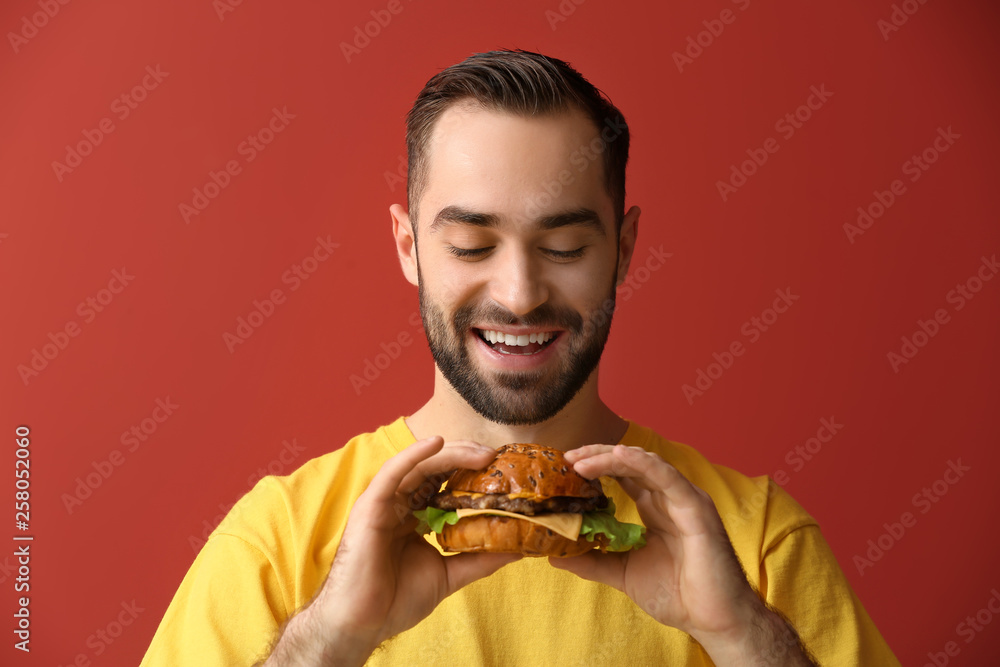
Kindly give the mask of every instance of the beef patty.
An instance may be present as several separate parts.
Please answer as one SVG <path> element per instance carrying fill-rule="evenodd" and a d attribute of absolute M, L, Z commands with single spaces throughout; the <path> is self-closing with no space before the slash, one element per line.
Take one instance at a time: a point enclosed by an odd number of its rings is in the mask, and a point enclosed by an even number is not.
<path fill-rule="evenodd" d="M 497 509 L 530 516 L 545 513 L 581 513 L 605 508 L 608 504 L 608 498 L 603 495 L 591 498 L 583 498 L 560 496 L 536 500 L 521 498 L 511 498 L 504 494 L 486 494 L 476 497 L 469 495 L 455 495 L 450 492 L 440 492 L 431 497 L 428 505 L 441 509 L 450 510 L 462 508 L 471 509 Z"/>

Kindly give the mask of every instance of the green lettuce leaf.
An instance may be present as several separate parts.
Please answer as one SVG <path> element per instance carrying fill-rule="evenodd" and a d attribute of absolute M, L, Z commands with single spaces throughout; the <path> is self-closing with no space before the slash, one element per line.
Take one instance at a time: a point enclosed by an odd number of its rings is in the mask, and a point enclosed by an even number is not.
<path fill-rule="evenodd" d="M 609 499 L 608 507 L 602 510 L 584 513 L 580 535 L 585 537 L 590 541 L 594 541 L 596 535 L 602 533 L 606 535 L 609 541 L 608 551 L 626 551 L 643 547 L 646 543 L 644 536 L 645 526 L 617 521 L 614 515 L 616 510 L 613 500 Z M 432 531 L 439 534 L 442 532 L 445 524 L 454 525 L 458 520 L 457 512 L 453 510 L 445 510 L 430 507 L 413 512 L 419 522 L 416 531 L 423 535 Z"/>
<path fill-rule="evenodd" d="M 432 507 L 428 507 L 425 509 L 412 512 L 419 521 L 416 531 L 421 534 L 425 534 L 432 531 L 439 534 L 443 532 L 443 528 L 445 524 L 454 525 L 458 520 L 457 512 L 453 510 L 444 510 Z"/>
<path fill-rule="evenodd" d="M 644 536 L 646 528 L 640 525 L 618 521 L 614 515 L 616 510 L 613 500 L 609 498 L 608 506 L 602 510 L 584 513 L 580 534 L 588 539 L 588 541 L 593 541 L 596 535 L 602 533 L 606 535 L 609 541 L 608 551 L 627 551 L 633 548 L 637 549 L 647 545 Z"/>

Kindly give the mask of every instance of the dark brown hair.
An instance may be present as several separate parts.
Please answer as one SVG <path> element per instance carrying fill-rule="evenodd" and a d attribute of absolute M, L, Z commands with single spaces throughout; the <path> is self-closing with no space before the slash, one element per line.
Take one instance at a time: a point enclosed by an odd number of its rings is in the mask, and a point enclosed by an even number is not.
<path fill-rule="evenodd" d="M 629 131 L 623 115 L 604 94 L 564 61 L 524 50 L 502 50 L 476 54 L 440 72 L 429 80 L 419 94 L 407 116 L 406 138 L 408 161 L 407 197 L 410 214 L 415 223 L 417 213 L 416 204 L 427 183 L 427 146 L 437 118 L 451 105 L 461 100 L 474 100 L 488 110 L 530 116 L 558 113 L 576 108 L 584 112 L 598 129 L 599 148 L 590 155 L 599 153 L 602 157 L 606 189 L 614 204 L 616 229 L 620 229 L 624 213 L 625 175 L 629 146 Z"/>

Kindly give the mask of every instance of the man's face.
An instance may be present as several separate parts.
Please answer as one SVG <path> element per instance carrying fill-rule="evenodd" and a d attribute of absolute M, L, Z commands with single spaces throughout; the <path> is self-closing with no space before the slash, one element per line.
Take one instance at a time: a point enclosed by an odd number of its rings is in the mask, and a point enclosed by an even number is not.
<path fill-rule="evenodd" d="M 608 336 L 614 303 L 619 254 L 612 202 L 604 187 L 602 154 L 591 149 L 599 132 L 580 111 L 531 119 L 455 104 L 440 116 L 430 141 L 427 186 L 419 202 L 418 269 L 420 309 L 431 352 L 444 377 L 476 411 L 491 421 L 513 425 L 538 423 L 554 416 L 575 396 L 595 370 Z"/>

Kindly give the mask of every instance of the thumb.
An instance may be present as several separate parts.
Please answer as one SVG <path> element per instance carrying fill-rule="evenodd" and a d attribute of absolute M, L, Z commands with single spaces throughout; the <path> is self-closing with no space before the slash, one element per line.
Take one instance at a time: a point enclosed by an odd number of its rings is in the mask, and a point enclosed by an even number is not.
<path fill-rule="evenodd" d="M 608 585 L 620 590 L 624 589 L 624 574 L 626 554 L 616 553 L 601 553 L 595 550 L 578 556 L 566 558 L 554 557 L 549 557 L 549 563 L 554 567 L 568 571 L 582 578 Z"/>

